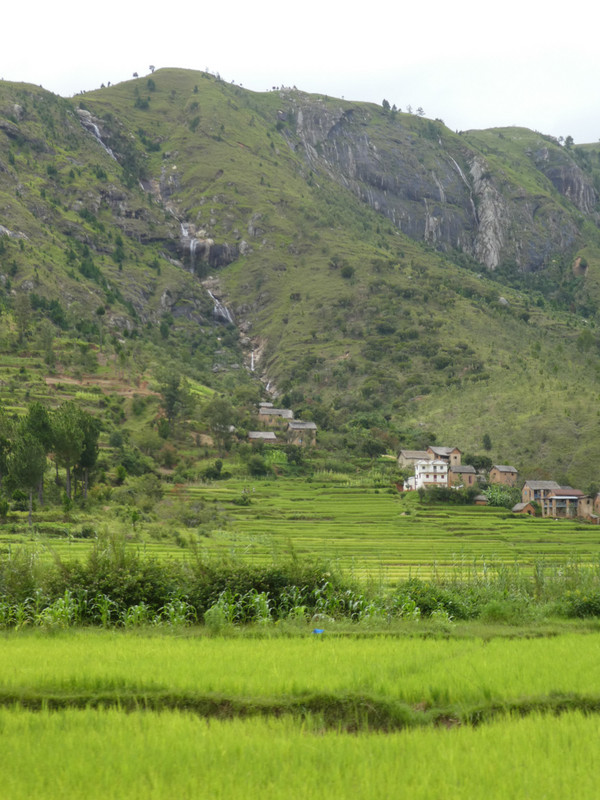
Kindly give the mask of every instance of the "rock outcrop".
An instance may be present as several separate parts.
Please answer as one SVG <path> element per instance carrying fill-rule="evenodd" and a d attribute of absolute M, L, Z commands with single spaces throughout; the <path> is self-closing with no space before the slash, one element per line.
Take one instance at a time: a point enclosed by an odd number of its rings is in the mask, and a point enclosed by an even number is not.
<path fill-rule="evenodd" d="M 450 135 L 441 122 L 412 118 L 409 125 L 399 117 L 390 125 L 390 116 L 359 106 L 355 108 L 339 107 L 301 95 L 289 94 L 290 110 L 284 113 L 286 121 L 295 120 L 295 134 L 286 133 L 290 146 L 303 152 L 307 163 L 314 172 L 325 172 L 413 239 L 425 241 L 442 250 L 461 250 L 492 270 L 504 261 L 514 262 L 523 271 L 537 270 L 546 264 L 552 254 L 567 251 L 577 243 L 579 232 L 577 221 L 553 193 L 553 189 L 572 203 L 579 211 L 594 218 L 597 196 L 590 178 L 577 166 L 565 148 L 539 135 L 542 146 L 526 154 L 540 180 L 540 193 L 527 191 L 496 160 L 493 164 L 470 138 Z M 498 132 L 499 143 L 510 136 Z"/>

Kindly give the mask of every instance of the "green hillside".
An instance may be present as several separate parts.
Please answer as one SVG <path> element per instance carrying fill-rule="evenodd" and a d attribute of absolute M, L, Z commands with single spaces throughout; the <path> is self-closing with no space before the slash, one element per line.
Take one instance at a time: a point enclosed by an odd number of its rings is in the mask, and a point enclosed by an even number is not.
<path fill-rule="evenodd" d="M 3 310 L 0 343 L 5 352 L 24 353 L 32 348 L 45 317 L 61 352 L 93 350 L 102 364 L 148 379 L 168 366 L 213 389 L 259 395 L 260 382 L 300 417 L 318 422 L 323 447 L 356 449 L 373 440 L 392 453 L 399 446 L 420 446 L 434 439 L 478 453 L 485 433 L 491 437 L 493 460 L 515 464 L 523 475 L 551 476 L 583 487 L 597 480 L 600 454 L 594 443 L 598 420 L 598 302 L 600 298 L 600 241 L 597 224 L 598 148 L 565 146 L 542 134 L 518 128 L 453 133 L 440 122 L 376 106 L 305 94 L 293 88 L 257 94 L 204 73 L 166 68 L 144 77 L 65 100 L 28 85 L 0 83 L 0 264 Z M 234 325 L 216 315 L 209 291 L 229 309 Z M 19 297 L 29 296 L 30 316 L 19 323 Z"/>

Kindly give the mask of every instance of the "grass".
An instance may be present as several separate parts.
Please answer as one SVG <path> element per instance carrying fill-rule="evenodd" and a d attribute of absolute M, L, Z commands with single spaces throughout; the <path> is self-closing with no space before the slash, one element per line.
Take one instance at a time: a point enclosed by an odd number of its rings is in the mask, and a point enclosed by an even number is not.
<path fill-rule="evenodd" d="M 318 717 L 300 725 L 287 720 L 261 720 L 207 723 L 189 714 L 122 713 L 112 710 L 35 714 L 2 710 L 0 720 L 4 743 L 1 756 L 4 795 L 12 800 L 31 797 L 118 800 L 165 798 L 267 798 L 379 798 L 399 793 L 414 798 L 448 797 L 470 799 L 474 797 L 561 800 L 595 796 L 597 754 L 595 746 L 596 720 L 574 713 L 552 721 L 540 714 L 526 719 L 504 720 L 479 729 L 410 731 L 387 736 L 368 734 L 353 736 L 321 730 Z"/>
<path fill-rule="evenodd" d="M 4 703 L 33 700 L 67 704 L 80 697 L 80 702 L 129 703 L 132 699 L 155 708 L 204 704 L 235 703 L 244 713 L 259 713 L 262 706 L 302 716 L 304 707 L 324 711 L 347 702 L 352 712 L 371 703 L 382 708 L 380 726 L 390 723 L 390 714 L 406 711 L 402 724 L 429 724 L 441 713 L 468 721 L 507 712 L 512 708 L 552 708 L 558 698 L 596 711 L 600 706 L 596 667 L 600 654 L 600 633 L 569 633 L 539 638 L 446 638 L 445 627 L 428 627 L 429 637 L 418 636 L 418 626 L 406 626 L 404 636 L 335 636 L 336 624 L 325 623 L 325 635 L 285 635 L 227 638 L 196 635 L 192 630 L 184 636 L 145 631 L 131 634 L 116 631 L 18 632 L 3 635 L 0 656 L 0 689 Z M 415 710 L 422 719 L 409 720 Z"/>
<path fill-rule="evenodd" d="M 196 797 L 336 798 L 340 797 L 379 798 L 399 791 L 412 797 L 501 798 L 575 798 L 596 796 L 595 737 L 600 700 L 595 677 L 600 647 L 600 633 L 529 639 L 368 638 L 319 636 L 264 638 L 221 638 L 80 630 L 47 634 L 22 632 L 3 635 L 0 653 L 0 719 L 3 796 L 15 800 L 28 797 L 113 798 Z"/>

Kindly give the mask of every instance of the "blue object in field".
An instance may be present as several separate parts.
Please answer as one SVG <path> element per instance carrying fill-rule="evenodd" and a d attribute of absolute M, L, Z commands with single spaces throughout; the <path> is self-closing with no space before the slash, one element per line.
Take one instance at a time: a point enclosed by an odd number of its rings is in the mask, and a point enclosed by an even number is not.
<path fill-rule="evenodd" d="M 324 629 L 315 628 L 312 632 L 314 634 L 322 634 L 324 633 Z"/>

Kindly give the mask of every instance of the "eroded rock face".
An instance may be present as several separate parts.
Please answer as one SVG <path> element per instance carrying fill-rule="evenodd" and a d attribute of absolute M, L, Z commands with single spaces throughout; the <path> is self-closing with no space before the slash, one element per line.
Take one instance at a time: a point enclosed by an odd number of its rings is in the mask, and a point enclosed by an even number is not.
<path fill-rule="evenodd" d="M 545 192 L 529 194 L 466 143 L 442 136 L 440 128 L 425 119 L 416 134 L 414 127 L 395 120 L 393 138 L 372 122 L 377 113 L 363 108 L 336 108 L 317 100 L 298 97 L 291 99 L 293 110 L 286 114 L 286 120 L 296 119 L 296 138 L 286 133 L 290 146 L 303 152 L 308 165 L 315 171 L 324 171 L 413 239 L 425 241 L 440 249 L 458 249 L 467 253 L 491 270 L 507 259 L 525 270 L 535 270 L 543 266 L 551 255 L 571 248 L 577 242 L 578 228 L 572 215 Z M 563 148 L 541 147 L 537 152 L 528 154 L 534 164 L 560 193 L 585 214 L 593 215 L 597 198 L 591 181 Z"/>
<path fill-rule="evenodd" d="M 473 251 L 475 258 L 490 269 L 494 269 L 501 261 L 510 227 L 510 213 L 502 196 L 490 179 L 486 164 L 483 158 L 475 157 L 470 166 L 470 174 L 472 181 L 474 194 L 477 199 L 477 226 Z"/>

